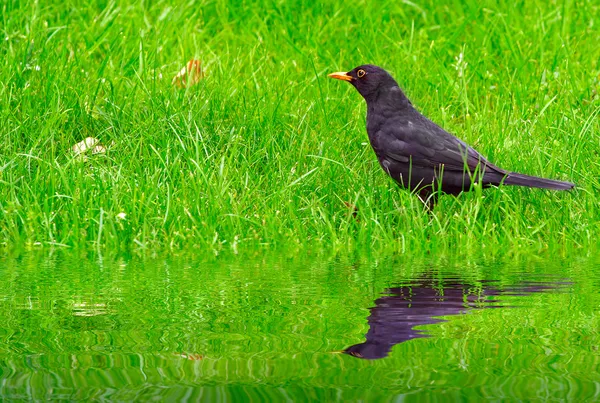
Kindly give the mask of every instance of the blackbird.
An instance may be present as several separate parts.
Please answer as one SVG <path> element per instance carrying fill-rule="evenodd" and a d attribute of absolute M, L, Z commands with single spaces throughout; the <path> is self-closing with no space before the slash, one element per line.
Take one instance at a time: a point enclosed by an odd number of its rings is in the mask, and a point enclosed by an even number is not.
<path fill-rule="evenodd" d="M 484 187 L 497 186 L 501 184 L 558 190 L 568 190 L 574 188 L 574 183 L 553 180 L 506 171 L 489 162 L 480 154 L 461 140 L 449 133 L 417 111 L 390 74 L 382 68 L 372 65 L 362 65 L 346 73 L 340 72 L 329 74 L 332 78 L 347 81 L 353 85 L 367 102 L 367 115 L 366 126 L 370 143 L 383 170 L 401 186 L 417 194 L 428 207 L 433 208 L 437 200 L 438 189 L 445 193 L 454 195 L 471 190 L 473 184 L 480 183 Z"/>

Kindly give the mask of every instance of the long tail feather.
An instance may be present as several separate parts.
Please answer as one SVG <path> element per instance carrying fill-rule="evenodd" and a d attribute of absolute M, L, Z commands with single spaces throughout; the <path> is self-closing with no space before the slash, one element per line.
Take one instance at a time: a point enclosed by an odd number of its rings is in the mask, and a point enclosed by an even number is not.
<path fill-rule="evenodd" d="M 503 183 L 507 185 L 512 185 L 530 187 L 547 189 L 556 190 L 570 190 L 574 188 L 575 184 L 568 182 L 554 180 L 548 179 L 511 172 L 505 178 Z"/>

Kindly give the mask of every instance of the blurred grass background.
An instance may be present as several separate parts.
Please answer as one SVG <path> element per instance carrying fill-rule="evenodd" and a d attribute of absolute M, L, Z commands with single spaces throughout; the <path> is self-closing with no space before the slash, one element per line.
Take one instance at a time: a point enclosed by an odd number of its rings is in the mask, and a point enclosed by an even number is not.
<path fill-rule="evenodd" d="M 33 248 L 51 245 L 109 250 L 160 250 L 195 248 L 216 253 L 259 247 L 358 249 L 413 251 L 446 250 L 504 252 L 511 250 L 592 250 L 600 234 L 599 177 L 600 4 L 593 1 L 407 1 L 400 2 L 222 1 L 63 1 L 5 0 L 1 6 L 0 41 L 0 241 L 5 248 Z M 503 169 L 577 182 L 577 191 L 566 193 L 506 187 L 444 198 L 430 218 L 417 198 L 399 189 L 381 170 L 365 136 L 365 103 L 351 86 L 326 78 L 328 72 L 350 69 L 368 62 L 389 69 L 420 111 L 470 144 Z M 170 82 L 188 60 L 201 59 L 206 76 L 198 85 L 181 91 Z M 72 157 L 71 146 L 89 136 L 98 138 L 109 150 L 84 161 Z"/>

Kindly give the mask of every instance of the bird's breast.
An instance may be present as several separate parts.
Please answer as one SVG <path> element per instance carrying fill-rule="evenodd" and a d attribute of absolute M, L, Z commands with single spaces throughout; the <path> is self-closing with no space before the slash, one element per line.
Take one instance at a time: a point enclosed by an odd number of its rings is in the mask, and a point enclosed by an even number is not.
<path fill-rule="evenodd" d="M 381 116 L 377 114 L 369 113 L 367 117 L 366 127 L 368 135 L 372 145 L 373 143 L 381 134 L 380 132 L 386 120 Z"/>

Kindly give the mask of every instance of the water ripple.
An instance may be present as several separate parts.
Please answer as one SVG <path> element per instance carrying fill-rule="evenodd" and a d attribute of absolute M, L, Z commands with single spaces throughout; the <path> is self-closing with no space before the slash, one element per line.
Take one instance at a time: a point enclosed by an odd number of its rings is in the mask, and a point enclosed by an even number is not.
<path fill-rule="evenodd" d="M 599 363 L 600 296 L 597 266 L 592 261 L 535 259 L 516 262 L 489 262 L 407 261 L 396 257 L 355 260 L 267 256 L 244 259 L 203 260 L 190 257 L 163 259 L 86 259 L 63 252 L 49 256 L 34 253 L 0 260 L 0 309 L 3 325 L 0 329 L 0 398 L 10 400 L 64 399 L 69 400 L 276 400 L 379 400 L 392 397 L 415 398 L 434 395 L 456 400 L 469 398 L 590 400 L 598 397 Z"/>

